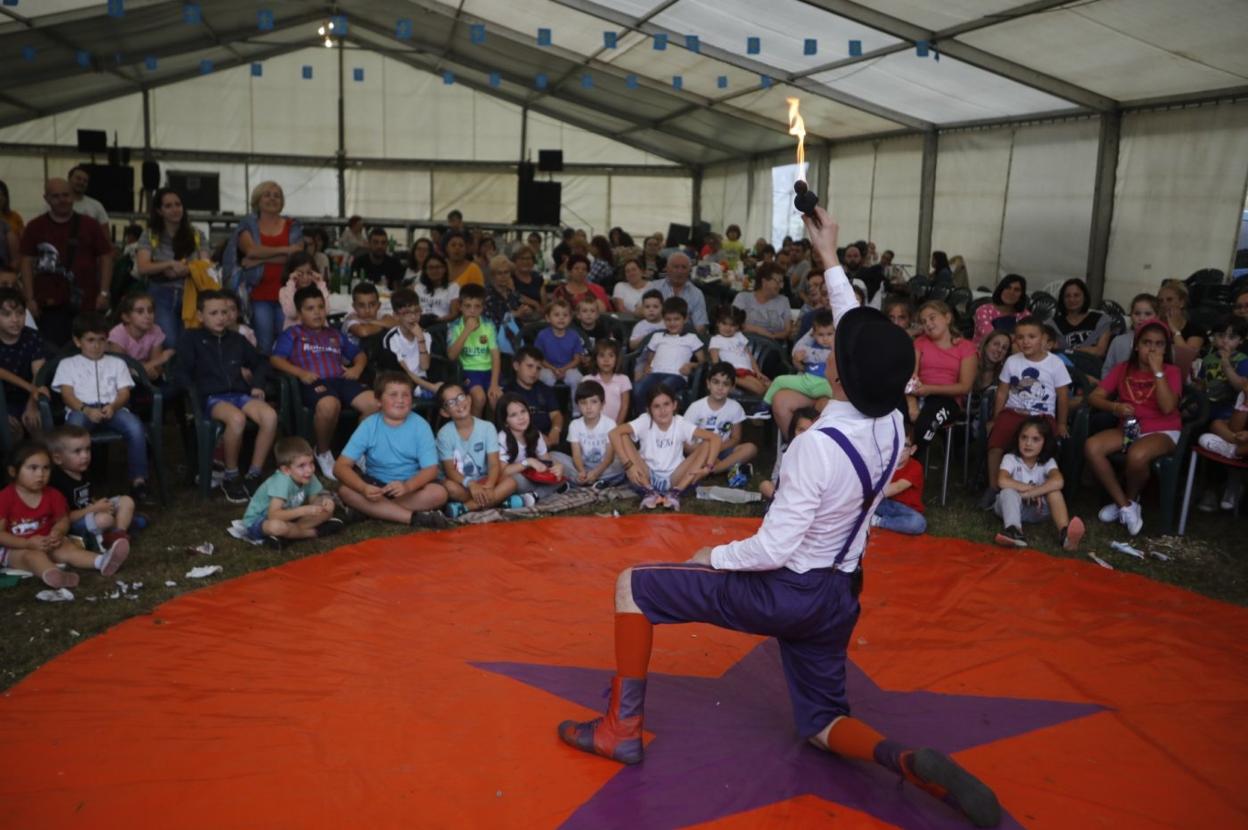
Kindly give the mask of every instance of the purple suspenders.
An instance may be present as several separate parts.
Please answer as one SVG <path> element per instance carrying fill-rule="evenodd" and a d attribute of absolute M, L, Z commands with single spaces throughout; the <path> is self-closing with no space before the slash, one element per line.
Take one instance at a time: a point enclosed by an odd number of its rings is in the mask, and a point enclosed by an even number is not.
<path fill-rule="evenodd" d="M 891 477 L 892 470 L 897 458 L 899 447 L 899 436 L 895 429 L 893 439 L 892 454 L 889 462 L 886 466 L 880 480 L 873 486 L 866 466 L 860 454 L 847 437 L 835 427 L 825 427 L 818 430 L 837 442 L 851 463 L 860 481 L 863 493 L 862 508 L 833 564 L 835 568 L 843 561 L 868 515 L 877 497 Z"/>

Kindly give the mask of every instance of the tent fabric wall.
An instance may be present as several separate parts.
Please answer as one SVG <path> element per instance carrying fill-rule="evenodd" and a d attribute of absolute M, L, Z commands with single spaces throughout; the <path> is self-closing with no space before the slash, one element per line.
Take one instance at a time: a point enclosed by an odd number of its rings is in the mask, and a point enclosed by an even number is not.
<path fill-rule="evenodd" d="M 42 197 L 45 175 L 44 160 L 43 156 L 13 155 L 0 155 L 0 181 L 4 181 L 8 186 L 12 208 L 28 220 L 32 217 L 47 210 Z"/>
<path fill-rule="evenodd" d="M 611 226 L 619 226 L 635 237 L 647 235 L 659 231 L 666 233 L 668 224 L 675 222 L 684 224 L 688 223 L 692 214 L 692 179 L 681 177 L 656 177 L 636 176 L 632 177 L 612 177 L 608 220 Z"/>
<path fill-rule="evenodd" d="M 1248 102 L 1218 104 L 1180 110 L 1132 113 L 1123 117 L 1107 267 L 1105 295 L 1120 301 L 1142 291 L 1156 291 L 1163 278 L 1184 278 L 1202 266 L 1227 270 L 1233 257 L 1248 176 Z"/>
<path fill-rule="evenodd" d="M 742 237 L 748 246 L 758 237 L 770 237 L 770 227 L 756 220 L 752 221 L 748 211 L 749 203 L 750 177 L 748 165 L 710 167 L 703 173 L 701 194 L 701 208 L 702 220 L 709 223 L 715 231 L 723 231 L 729 224 L 736 224 L 742 227 Z"/>
<path fill-rule="evenodd" d="M 428 220 L 432 219 L 432 172 L 428 170 L 359 170 L 347 169 L 346 174 L 346 211 L 348 215 L 358 215 L 371 217 L 404 218 L 415 220 Z"/>
<path fill-rule="evenodd" d="M 995 284 L 995 275 L 998 269 L 1002 224 L 1005 207 L 1013 134 L 1009 129 L 948 134 L 939 136 L 932 235 L 932 249 L 943 250 L 950 255 L 963 255 L 974 284 Z M 928 263 L 919 263 L 919 272 L 926 272 Z"/>
<path fill-rule="evenodd" d="M 614 178 L 603 175 L 582 175 L 561 173 L 553 175 L 552 179 L 561 182 L 561 221 L 566 225 L 585 229 L 589 235 L 605 235 L 611 226 L 609 218 L 609 191 L 614 187 L 633 187 L 631 178 Z"/>
<path fill-rule="evenodd" d="M 434 171 L 432 182 L 432 216 L 445 217 L 450 210 L 455 209 L 462 211 L 467 221 L 508 223 L 516 221 L 516 200 L 518 189 L 518 176 L 513 173 L 477 172 L 438 169 Z"/>
<path fill-rule="evenodd" d="M 919 203 L 918 197 L 922 156 L 922 140 L 917 136 L 871 142 L 860 142 L 833 146 L 829 167 L 829 181 L 823 186 L 827 201 L 837 218 L 843 241 L 874 240 L 879 251 L 894 250 L 896 264 L 913 268 L 918 235 Z"/>

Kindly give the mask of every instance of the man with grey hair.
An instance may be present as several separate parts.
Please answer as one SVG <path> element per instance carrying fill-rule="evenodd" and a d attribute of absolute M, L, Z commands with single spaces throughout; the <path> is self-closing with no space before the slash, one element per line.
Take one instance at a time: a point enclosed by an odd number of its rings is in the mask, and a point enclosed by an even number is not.
<path fill-rule="evenodd" d="M 687 303 L 689 320 L 693 323 L 699 334 L 704 334 L 709 323 L 706 302 L 701 290 L 689 282 L 692 264 L 688 256 L 680 252 L 672 254 L 667 260 L 664 279 L 658 281 L 656 286 L 665 299 L 672 297 L 679 297 Z"/>
<path fill-rule="evenodd" d="M 27 307 L 38 319 L 41 333 L 47 341 L 61 347 L 69 341 L 73 319 L 80 311 L 107 310 L 113 266 L 113 249 L 101 225 L 88 215 L 75 212 L 73 190 L 66 179 L 53 178 L 46 181 L 44 198 L 49 210 L 26 224 L 20 243 L 22 288 L 27 300 Z"/>

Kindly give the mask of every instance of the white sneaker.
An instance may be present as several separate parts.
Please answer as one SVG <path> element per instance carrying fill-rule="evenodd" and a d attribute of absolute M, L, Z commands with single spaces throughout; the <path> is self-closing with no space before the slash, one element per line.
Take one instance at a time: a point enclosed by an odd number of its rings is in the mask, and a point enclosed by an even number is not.
<path fill-rule="evenodd" d="M 1217 494 L 1212 487 L 1207 487 L 1204 493 L 1198 502 L 1196 506 L 1199 511 L 1207 513 L 1212 513 L 1217 511 L 1219 506 Z"/>
<path fill-rule="evenodd" d="M 1236 456 L 1236 445 L 1213 433 L 1206 433 L 1201 435 L 1198 441 L 1199 446 L 1211 452 L 1215 453 L 1224 457 L 1234 459 Z"/>
<path fill-rule="evenodd" d="M 333 473 L 334 459 L 331 452 L 326 451 L 316 455 L 316 460 L 319 468 L 323 476 L 331 480 L 337 480 Z"/>
<path fill-rule="evenodd" d="M 1110 523 L 1120 521 L 1121 510 L 1115 503 L 1110 503 L 1101 509 L 1098 514 L 1098 518 L 1101 522 Z"/>
<path fill-rule="evenodd" d="M 1131 502 L 1128 506 L 1120 510 L 1120 521 L 1124 525 L 1131 536 L 1136 536 L 1142 528 L 1143 524 L 1141 507 L 1138 502 Z"/>
<path fill-rule="evenodd" d="M 1235 471 L 1230 471 L 1228 481 L 1223 493 L 1220 505 L 1221 509 L 1225 511 L 1234 511 L 1236 507 L 1242 492 L 1242 480 L 1236 475 Z"/>
<path fill-rule="evenodd" d="M 534 507 L 537 501 L 535 494 L 531 493 L 524 493 L 520 495 L 524 507 Z"/>

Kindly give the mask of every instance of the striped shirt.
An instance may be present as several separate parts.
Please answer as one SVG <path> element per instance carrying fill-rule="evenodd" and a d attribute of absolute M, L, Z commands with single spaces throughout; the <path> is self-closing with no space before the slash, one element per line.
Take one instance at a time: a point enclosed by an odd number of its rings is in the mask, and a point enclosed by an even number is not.
<path fill-rule="evenodd" d="M 310 329 L 300 324 L 283 331 L 273 346 L 272 355 L 284 358 L 299 368 L 312 372 L 321 378 L 334 378 L 343 376 L 345 365 L 351 363 L 359 353 L 359 348 L 334 328 Z"/>

